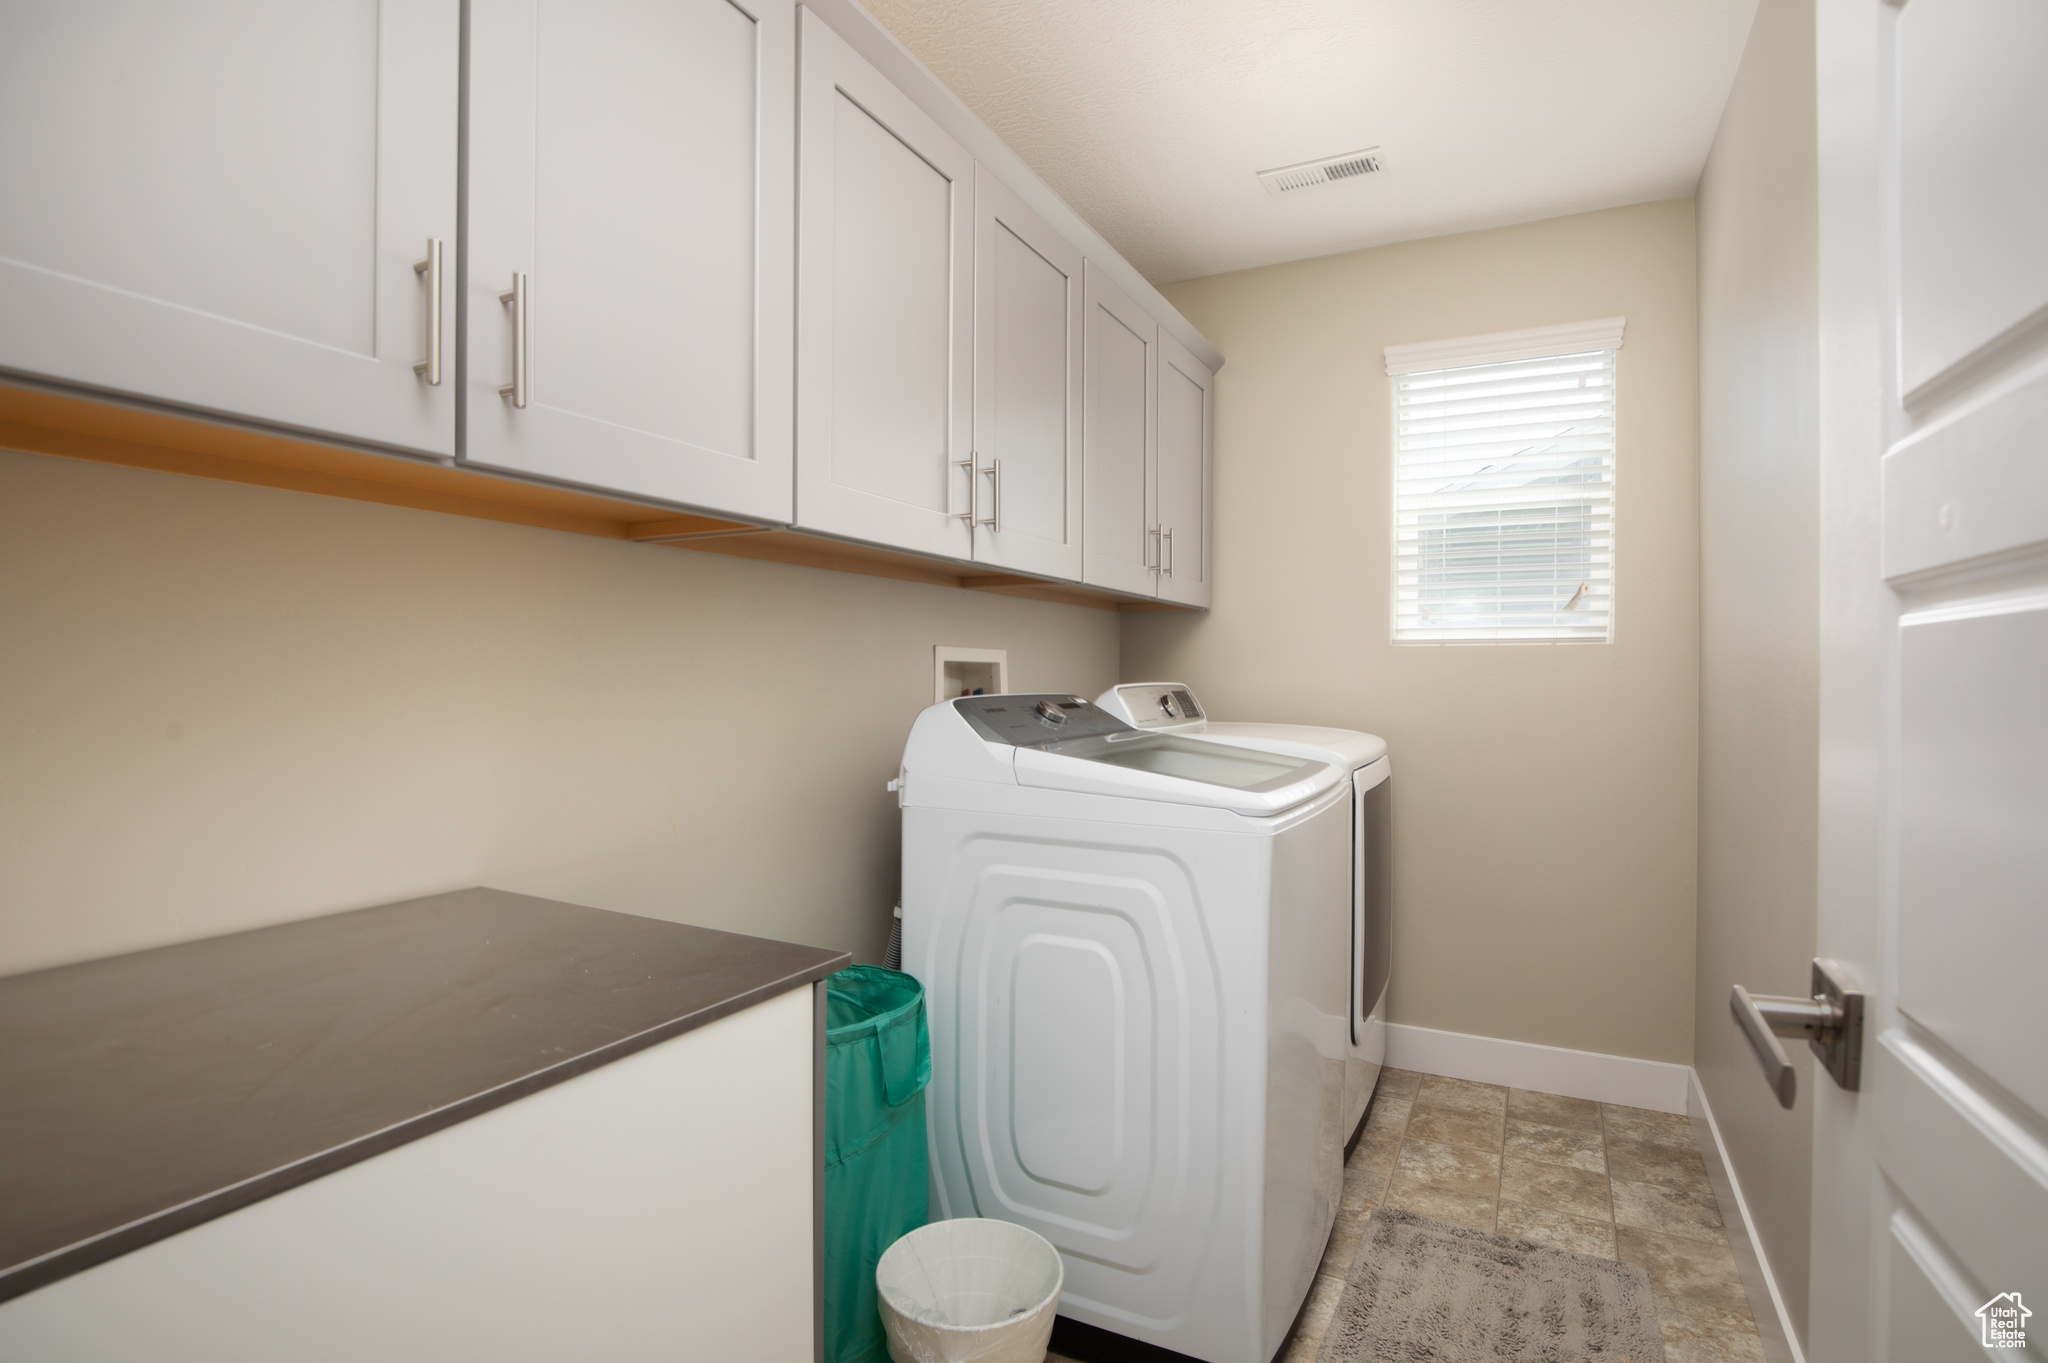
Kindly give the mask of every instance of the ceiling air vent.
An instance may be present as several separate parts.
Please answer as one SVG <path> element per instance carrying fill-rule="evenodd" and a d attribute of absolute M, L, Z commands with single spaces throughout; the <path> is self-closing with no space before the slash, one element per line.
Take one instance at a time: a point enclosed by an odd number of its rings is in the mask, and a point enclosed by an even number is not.
<path fill-rule="evenodd" d="M 1284 194 L 1326 185 L 1381 171 L 1380 149 L 1375 147 L 1363 150 L 1281 168 L 1259 172 L 1258 178 L 1269 194 L 1278 197 Z"/>

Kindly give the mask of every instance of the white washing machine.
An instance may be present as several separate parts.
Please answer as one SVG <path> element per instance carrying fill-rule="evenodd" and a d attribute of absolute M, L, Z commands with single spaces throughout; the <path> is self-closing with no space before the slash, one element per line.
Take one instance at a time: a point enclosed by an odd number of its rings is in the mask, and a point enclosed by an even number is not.
<path fill-rule="evenodd" d="M 1097 699 L 1098 706 L 1148 732 L 1197 734 L 1214 741 L 1336 763 L 1352 773 L 1353 855 L 1350 950 L 1351 1002 L 1344 1106 L 1347 1141 L 1356 1132 L 1376 1085 L 1386 1054 L 1386 992 L 1390 971 L 1390 756 L 1386 740 L 1365 732 L 1296 725 L 1210 721 L 1191 689 L 1178 683 L 1133 683 L 1116 686 Z"/>
<path fill-rule="evenodd" d="M 927 989 L 934 1065 L 928 1100 L 935 1218 L 980 1215 L 1022 1223 L 1050 1239 L 1066 1260 L 1062 1315 L 1214 1363 L 1269 1363 L 1314 1280 L 1341 1193 L 1353 807 L 1348 768 L 1324 761 L 1138 729 L 1068 694 L 964 697 L 925 709 L 913 726 L 902 767 L 904 964 Z"/>

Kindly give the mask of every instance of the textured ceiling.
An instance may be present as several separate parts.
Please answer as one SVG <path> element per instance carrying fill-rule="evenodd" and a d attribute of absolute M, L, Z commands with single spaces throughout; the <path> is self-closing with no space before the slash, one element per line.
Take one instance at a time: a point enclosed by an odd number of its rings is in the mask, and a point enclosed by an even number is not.
<path fill-rule="evenodd" d="M 864 0 L 878 18 L 1150 280 L 1161 283 L 1390 242 L 1690 194 L 1697 179 L 1745 42 L 1756 0 Z M 1379 145 L 1384 172 L 1274 199 L 1254 179 L 1257 171 Z"/>

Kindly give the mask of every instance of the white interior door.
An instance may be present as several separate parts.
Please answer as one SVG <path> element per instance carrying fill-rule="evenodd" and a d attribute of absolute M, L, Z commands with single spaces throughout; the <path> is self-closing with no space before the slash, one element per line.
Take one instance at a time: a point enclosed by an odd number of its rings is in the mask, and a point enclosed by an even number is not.
<path fill-rule="evenodd" d="M 1824 0 L 1820 8 L 1823 418 L 1822 953 L 1844 959 L 1871 990 L 1861 1094 L 1820 1086 L 1817 1106 L 1811 1355 L 1816 1359 L 1914 1363 L 1983 1358 L 1999 1311 L 2048 1311 L 2048 828 L 2048 251 L 2048 7 L 2037 0 Z"/>
<path fill-rule="evenodd" d="M 1158 333 L 1157 453 L 1158 593 L 1162 600 L 1207 607 L 1211 599 L 1210 544 L 1213 399 L 1213 373 L 1161 327 Z"/>
<path fill-rule="evenodd" d="M 0 7 L 0 369 L 398 449 L 447 457 L 455 443 L 454 331 L 459 8 L 455 0 L 331 0 L 311 6 L 227 0 L 156 6 L 101 0 L 13 0 Z M 429 320 L 441 318 L 442 383 L 413 370 L 429 353 Z M 431 272 L 414 272 L 433 238 L 442 244 L 437 308 Z"/>
<path fill-rule="evenodd" d="M 791 0 L 476 0 L 470 12 L 469 248 L 464 288 L 466 355 L 464 461 L 510 472 L 769 521 L 788 521 L 791 505 L 791 347 L 794 12 Z M 519 275 L 525 297 L 504 303 Z"/>
<path fill-rule="evenodd" d="M 975 561 L 1068 580 L 1080 579 L 1082 506 L 1083 257 L 985 168 L 976 166 L 974 425 Z"/>
<path fill-rule="evenodd" d="M 813 13 L 803 11 L 801 60 L 797 443 L 799 448 L 797 522 L 807 528 L 922 553 L 967 559 L 972 551 L 969 511 L 972 424 L 973 162 L 965 150 Z"/>
<path fill-rule="evenodd" d="M 1084 525 L 1083 580 L 1092 585 L 1150 596 L 1157 594 L 1158 524 L 1154 500 L 1156 483 L 1158 329 L 1154 321 L 1092 265 L 1085 270 Z"/>

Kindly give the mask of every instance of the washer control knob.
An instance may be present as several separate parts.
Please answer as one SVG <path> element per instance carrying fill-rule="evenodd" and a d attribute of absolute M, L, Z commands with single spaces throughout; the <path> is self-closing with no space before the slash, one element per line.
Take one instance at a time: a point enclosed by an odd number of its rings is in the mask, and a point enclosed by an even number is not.
<path fill-rule="evenodd" d="M 1158 699 L 1159 706 L 1164 715 L 1171 718 L 1180 718 L 1180 712 L 1171 694 L 1162 693 Z"/>
<path fill-rule="evenodd" d="M 1041 700 L 1036 707 L 1037 714 L 1045 721 L 1058 726 L 1067 722 L 1067 715 L 1049 700 Z"/>

